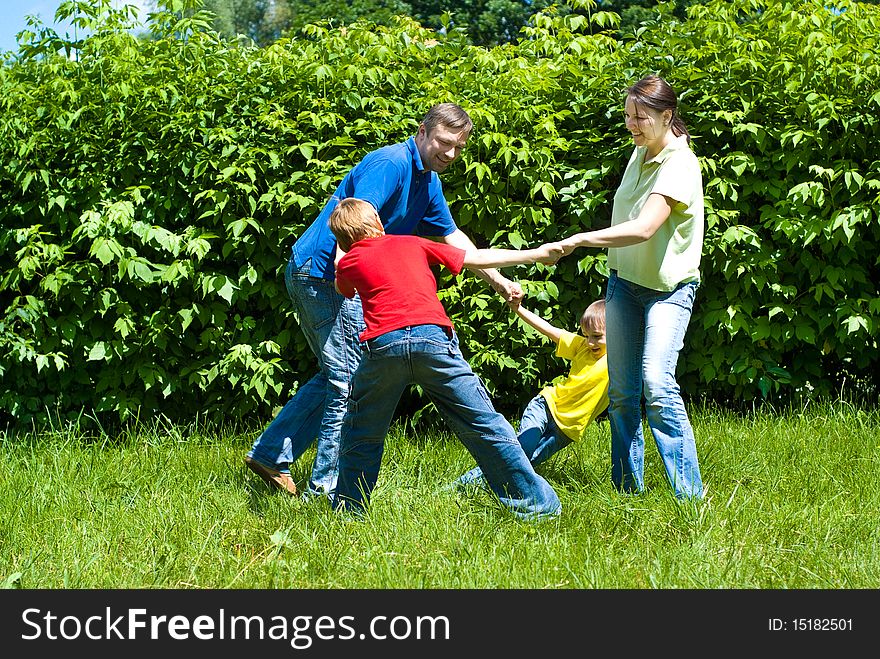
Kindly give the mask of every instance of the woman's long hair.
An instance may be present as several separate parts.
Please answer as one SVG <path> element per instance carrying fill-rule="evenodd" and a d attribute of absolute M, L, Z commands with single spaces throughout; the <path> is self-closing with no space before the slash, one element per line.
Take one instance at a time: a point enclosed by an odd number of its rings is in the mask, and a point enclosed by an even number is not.
<path fill-rule="evenodd" d="M 679 115 L 677 96 L 672 88 L 663 78 L 652 74 L 643 78 L 626 89 L 626 96 L 632 99 L 637 106 L 644 106 L 658 112 L 668 110 L 672 111 L 671 127 L 674 135 L 678 136 L 685 135 L 689 144 L 691 136 L 683 120 Z"/>

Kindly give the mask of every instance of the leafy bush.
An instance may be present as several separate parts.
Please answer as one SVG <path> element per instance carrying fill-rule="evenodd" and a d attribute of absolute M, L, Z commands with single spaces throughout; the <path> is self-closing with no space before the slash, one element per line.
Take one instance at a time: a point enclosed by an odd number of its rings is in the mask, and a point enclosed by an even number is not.
<path fill-rule="evenodd" d="M 646 72 L 658 71 L 676 87 L 704 169 L 708 220 L 702 284 L 680 367 L 684 392 L 732 401 L 784 395 L 808 388 L 826 394 L 855 379 L 873 386 L 877 357 L 878 160 L 871 155 L 878 122 L 878 8 L 844 1 L 831 11 L 820 2 L 718 2 L 693 7 L 684 23 L 665 8 L 629 42 L 616 40 L 617 14 L 595 11 L 595 3 L 573 0 L 563 13 L 538 13 L 518 44 L 487 49 L 433 33 L 402 17 L 391 28 L 362 23 L 339 30 L 316 24 L 262 49 L 229 45 L 208 28 L 210 17 L 192 12 L 193 0 L 169 0 L 150 18 L 151 40 L 132 37 L 128 15 L 105 0 L 61 5 L 91 36 L 76 41 L 39 28 L 0 66 L 0 201 L 0 407 L 12 422 L 90 412 L 125 419 L 133 415 L 265 417 L 314 371 L 314 360 L 291 314 L 281 274 L 290 248 L 347 170 L 371 149 L 408 138 L 431 103 L 452 100 L 463 104 L 477 124 L 467 150 L 443 182 L 458 224 L 479 244 L 516 247 L 550 240 L 609 221 L 611 199 L 631 147 L 621 116 L 623 89 Z M 481 281 L 464 276 L 444 279 L 442 294 L 474 368 L 487 380 L 501 409 L 517 410 L 535 389 L 565 368 Z M 572 329 L 582 308 L 604 292 L 605 258 L 598 250 L 581 250 L 555 266 L 511 269 L 528 290 L 530 307 Z"/>

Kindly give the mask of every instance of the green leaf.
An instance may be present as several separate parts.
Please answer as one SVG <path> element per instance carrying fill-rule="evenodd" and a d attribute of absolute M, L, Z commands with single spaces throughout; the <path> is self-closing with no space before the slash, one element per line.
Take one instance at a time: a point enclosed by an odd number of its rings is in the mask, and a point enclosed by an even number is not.
<path fill-rule="evenodd" d="M 0 585 L 0 589 L 22 589 L 22 583 L 23 572 L 13 572 L 8 575 L 3 581 Z"/>
<path fill-rule="evenodd" d="M 214 288 L 217 292 L 227 303 L 231 304 L 233 295 L 238 288 L 232 283 L 232 281 L 225 277 L 217 277 L 216 280 L 222 282 L 219 288 Z"/>
<path fill-rule="evenodd" d="M 89 353 L 88 360 L 91 361 L 98 361 L 105 360 L 107 355 L 106 346 L 104 342 L 100 341 L 94 344 Z"/>
<path fill-rule="evenodd" d="M 90 253 L 96 257 L 105 266 L 109 264 L 121 255 L 121 247 L 118 242 L 111 238 L 96 238 L 91 248 Z"/>
<path fill-rule="evenodd" d="M 844 320 L 844 325 L 846 328 L 848 334 L 853 334 L 863 329 L 867 331 L 868 327 L 866 319 L 860 315 L 851 316 Z"/>
<path fill-rule="evenodd" d="M 145 282 L 152 282 L 154 278 L 154 272 L 149 263 L 143 259 L 136 256 L 128 261 L 127 273 L 129 278 L 136 279 Z"/>
<path fill-rule="evenodd" d="M 181 320 L 181 331 L 185 332 L 193 320 L 194 314 L 192 309 L 180 309 L 177 313 Z"/>
<path fill-rule="evenodd" d="M 127 318 L 119 318 L 114 324 L 114 329 L 121 337 L 123 339 L 127 338 L 131 332 L 134 326 L 133 322 Z"/>
<path fill-rule="evenodd" d="M 795 324 L 795 333 L 798 339 L 811 344 L 815 343 L 816 335 L 814 328 L 812 326 L 804 324 Z"/>

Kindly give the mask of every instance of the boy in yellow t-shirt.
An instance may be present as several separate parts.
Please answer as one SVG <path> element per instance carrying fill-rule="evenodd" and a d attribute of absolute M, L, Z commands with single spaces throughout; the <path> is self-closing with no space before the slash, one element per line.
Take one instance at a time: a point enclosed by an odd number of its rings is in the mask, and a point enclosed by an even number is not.
<path fill-rule="evenodd" d="M 518 440 L 533 466 L 545 461 L 559 450 L 579 439 L 587 425 L 608 407 L 608 375 L 605 333 L 605 300 L 597 300 L 587 307 L 580 319 L 581 336 L 556 327 L 522 306 L 510 304 L 520 318 L 557 344 L 556 355 L 572 362 L 569 374 L 559 382 L 546 387 L 530 401 L 523 412 L 518 433 Z M 460 477 L 455 484 L 462 485 L 481 480 L 483 476 L 478 466 Z"/>

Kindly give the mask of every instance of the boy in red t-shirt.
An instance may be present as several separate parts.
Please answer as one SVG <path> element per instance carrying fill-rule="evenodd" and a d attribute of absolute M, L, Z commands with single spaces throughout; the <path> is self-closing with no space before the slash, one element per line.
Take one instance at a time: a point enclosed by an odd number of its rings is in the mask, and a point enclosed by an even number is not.
<path fill-rule="evenodd" d="M 408 385 L 419 384 L 478 463 L 492 491 L 513 514 L 526 520 L 557 516 L 562 507 L 551 485 L 534 471 L 509 422 L 495 410 L 484 387 L 460 352 L 457 336 L 439 299 L 431 265 L 443 265 L 456 275 L 464 268 L 493 268 L 539 262 L 553 265 L 563 253 L 554 243 L 527 250 L 484 249 L 468 251 L 415 236 L 386 235 L 374 207 L 362 200 L 350 198 L 341 201 L 330 217 L 330 227 L 343 254 L 336 265 L 336 288 L 349 299 L 358 293 L 362 302 L 366 330 L 360 334 L 364 354 L 352 382 L 352 390 L 340 441 L 339 474 L 333 508 L 363 512 L 378 477 L 385 437 L 401 394 Z"/>

